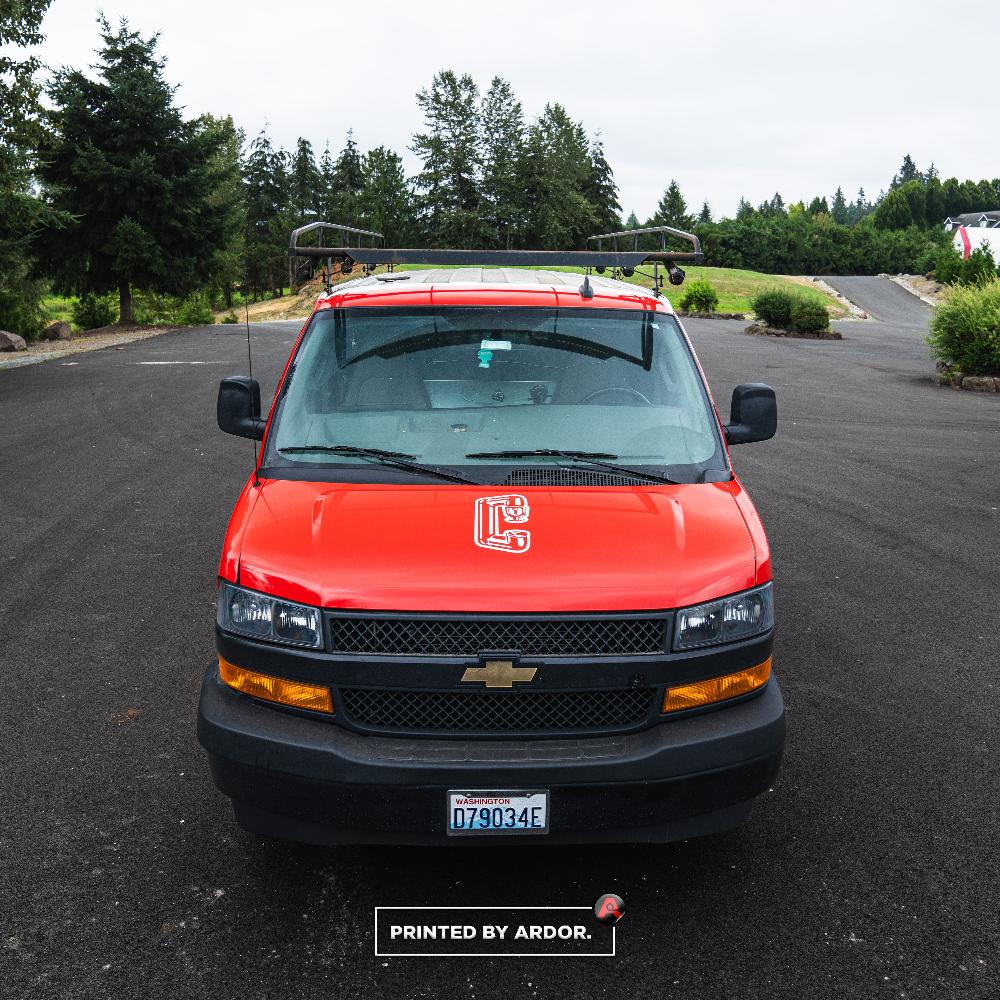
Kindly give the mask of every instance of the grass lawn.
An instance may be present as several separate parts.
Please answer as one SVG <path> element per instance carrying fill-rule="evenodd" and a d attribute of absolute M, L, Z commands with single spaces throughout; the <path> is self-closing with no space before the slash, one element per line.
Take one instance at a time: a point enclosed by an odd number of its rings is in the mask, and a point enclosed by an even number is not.
<path fill-rule="evenodd" d="M 752 313 L 750 301 L 760 290 L 779 287 L 820 302 L 827 308 L 832 318 L 844 317 L 848 311 L 835 299 L 817 288 L 807 279 L 796 276 L 774 275 L 745 270 L 699 266 L 684 267 L 687 278 L 682 286 L 672 286 L 667 279 L 665 269 L 660 269 L 664 280 L 663 293 L 677 310 L 688 283 L 696 279 L 706 279 L 715 289 L 719 296 L 717 311 L 725 313 Z M 631 278 L 622 280 L 648 288 L 652 288 L 652 265 L 645 265 Z M 423 265 L 397 265 L 396 271 L 428 269 Z M 582 269 L 570 267 L 553 267 L 546 270 L 583 273 Z"/>
<path fill-rule="evenodd" d="M 42 303 L 42 309 L 45 319 L 45 327 L 57 322 L 66 322 L 75 327 L 72 320 L 72 305 L 77 300 L 73 297 L 50 295 L 43 296 Z"/>

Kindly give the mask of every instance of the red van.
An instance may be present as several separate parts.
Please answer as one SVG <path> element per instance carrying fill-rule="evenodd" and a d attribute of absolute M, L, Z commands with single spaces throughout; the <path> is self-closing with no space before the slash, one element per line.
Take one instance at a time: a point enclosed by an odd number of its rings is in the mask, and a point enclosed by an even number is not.
<path fill-rule="evenodd" d="M 774 391 L 762 384 L 736 386 L 729 423 L 721 423 L 689 339 L 662 294 L 615 279 L 645 261 L 682 281 L 678 262 L 701 259 L 695 237 L 657 229 L 661 250 L 602 248 L 566 253 L 303 248 L 294 241 L 290 252 L 363 267 L 363 275 L 321 295 L 295 345 L 265 421 L 256 382 L 240 376 L 222 380 L 217 415 L 222 430 L 262 441 L 259 460 L 233 511 L 219 566 L 217 657 L 204 679 L 197 728 L 215 779 L 243 827 L 264 835 L 314 843 L 474 843 L 533 836 L 539 842 L 669 841 L 739 825 L 777 775 L 784 741 L 784 703 L 772 668 L 773 602 L 769 545 L 754 506 L 732 470 L 726 446 L 771 438 L 777 425 Z M 583 264 L 589 273 L 512 269 L 519 264 Z M 693 252 L 666 251 L 666 238 L 691 239 Z M 417 262 L 446 267 L 399 271 L 392 266 Z"/>

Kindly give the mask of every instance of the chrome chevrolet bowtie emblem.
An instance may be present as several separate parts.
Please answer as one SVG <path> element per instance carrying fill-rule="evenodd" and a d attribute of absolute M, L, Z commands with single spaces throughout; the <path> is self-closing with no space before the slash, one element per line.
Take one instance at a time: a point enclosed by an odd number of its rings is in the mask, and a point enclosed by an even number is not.
<path fill-rule="evenodd" d="M 511 688 L 515 682 L 532 682 L 538 668 L 530 667 L 515 667 L 512 661 L 506 660 L 487 660 L 483 666 L 467 668 L 461 679 L 462 682 L 474 682 L 483 683 L 488 688 Z"/>

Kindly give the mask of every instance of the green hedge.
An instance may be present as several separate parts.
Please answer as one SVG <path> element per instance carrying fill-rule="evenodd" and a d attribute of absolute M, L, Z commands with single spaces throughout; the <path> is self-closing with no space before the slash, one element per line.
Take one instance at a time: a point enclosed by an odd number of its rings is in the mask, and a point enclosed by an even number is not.
<path fill-rule="evenodd" d="M 820 302 L 802 297 L 795 296 L 791 310 L 790 321 L 791 329 L 801 333 L 819 333 L 829 330 L 830 325 L 829 314 L 825 306 Z"/>
<path fill-rule="evenodd" d="M 708 313 L 713 312 L 717 309 L 719 302 L 719 295 L 709 281 L 702 279 L 695 279 L 690 282 L 679 304 L 681 309 L 686 312 L 701 312 Z"/>
<path fill-rule="evenodd" d="M 768 326 L 786 330 L 790 325 L 792 308 L 795 300 L 791 293 L 777 288 L 763 290 L 752 298 L 750 304 L 756 316 Z"/>
<path fill-rule="evenodd" d="M 1000 279 L 995 278 L 979 284 L 960 284 L 953 287 L 935 310 L 928 339 L 933 356 L 949 366 L 967 375 L 1000 375 Z"/>

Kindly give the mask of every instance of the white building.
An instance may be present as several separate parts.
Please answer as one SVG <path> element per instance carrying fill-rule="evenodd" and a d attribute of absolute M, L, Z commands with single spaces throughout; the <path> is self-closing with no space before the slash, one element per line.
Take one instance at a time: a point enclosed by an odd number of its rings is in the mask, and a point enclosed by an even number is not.
<path fill-rule="evenodd" d="M 1000 228 L 1000 210 L 991 210 L 966 213 L 947 218 L 944 223 L 945 231 L 953 231 L 960 227 L 973 228 Z"/>

